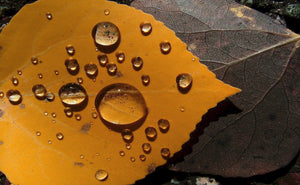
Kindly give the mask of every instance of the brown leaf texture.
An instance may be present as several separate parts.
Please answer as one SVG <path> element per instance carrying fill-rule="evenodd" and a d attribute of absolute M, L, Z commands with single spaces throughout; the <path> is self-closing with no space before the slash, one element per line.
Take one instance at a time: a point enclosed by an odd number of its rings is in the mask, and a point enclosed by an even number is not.
<path fill-rule="evenodd" d="M 181 171 L 206 173 L 232 177 L 240 176 L 245 177 L 266 173 L 287 165 L 299 152 L 300 134 L 300 57 L 299 42 L 300 36 L 275 23 L 272 19 L 256 11 L 229 0 L 204 0 L 200 1 L 194 0 L 189 1 L 171 0 L 166 1 L 150 0 L 137 0 L 131 5 L 153 15 L 157 19 L 163 22 L 170 28 L 188 45 L 188 49 L 200 58 L 201 62 L 205 64 L 222 80 L 242 89 L 244 91 L 228 99 L 242 112 L 235 114 L 231 114 L 224 117 L 219 117 L 217 121 L 212 122 L 204 129 L 204 133 L 199 136 L 198 141 L 192 148 L 192 153 L 186 156 L 184 161 L 175 165 L 172 169 Z"/>

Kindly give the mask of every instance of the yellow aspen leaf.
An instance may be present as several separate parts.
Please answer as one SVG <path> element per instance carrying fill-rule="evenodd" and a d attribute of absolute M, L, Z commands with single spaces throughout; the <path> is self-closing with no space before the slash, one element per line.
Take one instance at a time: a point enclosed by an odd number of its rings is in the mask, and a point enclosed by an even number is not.
<path fill-rule="evenodd" d="M 175 36 L 174 32 L 167 28 L 151 16 L 133 8 L 102 0 L 41 0 L 33 4 L 25 6 L 4 29 L 0 36 L 0 170 L 4 172 L 12 183 L 23 185 L 37 184 L 42 185 L 65 184 L 130 184 L 152 172 L 155 167 L 164 164 L 189 139 L 189 135 L 207 111 L 225 98 L 240 91 L 216 79 L 214 74 L 194 56 L 186 50 L 186 45 Z"/>

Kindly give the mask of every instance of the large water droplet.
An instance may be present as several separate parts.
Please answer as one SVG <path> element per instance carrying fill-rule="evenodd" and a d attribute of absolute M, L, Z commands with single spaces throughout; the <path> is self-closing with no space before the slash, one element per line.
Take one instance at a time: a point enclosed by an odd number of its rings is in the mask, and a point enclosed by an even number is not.
<path fill-rule="evenodd" d="M 144 36 L 145 34 L 145 36 L 150 34 L 152 30 L 152 26 L 151 23 L 148 23 L 146 22 L 141 24 L 140 25 L 141 32 Z"/>
<path fill-rule="evenodd" d="M 75 53 L 75 49 L 72 45 L 68 45 L 67 47 L 66 45 L 66 50 L 69 55 L 73 56 Z"/>
<path fill-rule="evenodd" d="M 58 140 L 63 140 L 64 139 L 64 135 L 61 133 L 57 133 L 56 136 Z"/>
<path fill-rule="evenodd" d="M 117 60 L 119 63 L 123 63 L 125 60 L 125 54 L 122 52 L 117 52 L 116 55 Z"/>
<path fill-rule="evenodd" d="M 148 86 L 150 82 L 150 76 L 148 75 L 142 75 L 141 78 L 143 85 Z"/>
<path fill-rule="evenodd" d="M 68 71 L 71 75 L 75 75 L 78 74 L 80 68 L 78 63 L 76 59 L 72 58 L 70 58 L 65 61 L 65 65 Z"/>
<path fill-rule="evenodd" d="M 16 105 L 20 104 L 22 101 L 22 97 L 21 93 L 17 90 L 9 90 L 6 94 L 6 95 L 8 98 L 11 104 Z"/>
<path fill-rule="evenodd" d="M 142 146 L 143 151 L 147 154 L 149 154 L 151 151 L 151 145 L 148 143 L 143 143 Z"/>
<path fill-rule="evenodd" d="M 95 103 L 95 107 L 96 107 L 101 117 L 109 127 L 122 131 L 124 127 L 131 126 L 129 125 L 136 127 L 141 125 L 144 119 L 147 115 L 147 109 L 145 101 L 141 93 L 134 87 L 128 84 L 113 84 L 106 87 L 102 90 L 100 92 L 97 96 Z M 137 129 L 133 128 L 131 129 Z"/>
<path fill-rule="evenodd" d="M 160 47 L 161 51 L 163 54 L 167 54 L 170 53 L 171 49 L 171 44 L 169 42 L 165 41 L 161 43 L 160 42 Z"/>
<path fill-rule="evenodd" d="M 192 85 L 192 77 L 191 75 L 186 73 L 181 73 L 183 74 L 179 74 L 176 79 L 177 85 L 178 88 L 180 92 L 185 93 L 187 93 L 190 89 Z"/>
<path fill-rule="evenodd" d="M 117 71 L 117 67 L 116 64 L 108 64 L 106 65 L 107 71 L 109 74 L 110 75 L 115 75 Z"/>
<path fill-rule="evenodd" d="M 131 61 L 134 69 L 136 70 L 140 70 L 142 68 L 143 64 L 143 59 L 140 57 L 134 57 Z"/>
<path fill-rule="evenodd" d="M 133 138 L 133 134 L 131 130 L 129 129 L 124 129 L 121 134 L 122 134 L 122 137 L 125 142 L 132 142 Z"/>
<path fill-rule="evenodd" d="M 94 34 L 95 43 L 99 45 L 99 46 L 106 47 L 112 46 L 118 43 L 118 42 L 120 38 L 120 33 L 118 27 L 114 24 L 110 22 L 101 22 L 96 25 L 94 29 L 95 29 Z"/>
<path fill-rule="evenodd" d="M 37 99 L 41 100 L 45 99 L 47 91 L 45 87 L 43 85 L 39 84 L 36 84 L 38 85 L 34 85 L 32 88 L 32 91 Z"/>
<path fill-rule="evenodd" d="M 20 83 L 19 82 L 18 78 L 14 77 L 13 76 L 11 80 L 13 85 L 16 86 Z"/>
<path fill-rule="evenodd" d="M 153 141 L 155 140 L 157 136 L 157 132 L 155 128 L 153 127 L 147 127 L 145 130 L 146 138 L 147 136 L 148 140 Z"/>
<path fill-rule="evenodd" d="M 80 84 L 74 83 L 68 83 L 60 88 L 59 92 L 59 96 L 63 104 L 68 107 L 75 108 L 80 108 L 82 106 L 86 105 L 87 101 L 88 98 L 85 90 Z"/>
<path fill-rule="evenodd" d="M 100 181 L 103 181 L 107 179 L 108 178 L 108 174 L 107 171 L 103 170 L 98 170 L 95 174 L 95 178 Z"/>
<path fill-rule="evenodd" d="M 99 64 L 104 67 L 104 65 L 105 67 L 108 62 L 108 58 L 107 55 L 99 55 L 98 58 Z"/>
<path fill-rule="evenodd" d="M 161 155 L 164 159 L 168 159 L 170 156 L 170 150 L 167 148 L 162 148 L 161 151 Z"/>
<path fill-rule="evenodd" d="M 84 67 L 86 74 L 89 78 L 96 78 L 96 77 L 98 74 L 98 69 L 96 64 L 86 64 Z"/>
<path fill-rule="evenodd" d="M 169 129 L 169 125 L 170 127 L 169 121 L 165 119 L 161 119 L 158 121 L 158 125 L 161 132 L 166 133 Z"/>

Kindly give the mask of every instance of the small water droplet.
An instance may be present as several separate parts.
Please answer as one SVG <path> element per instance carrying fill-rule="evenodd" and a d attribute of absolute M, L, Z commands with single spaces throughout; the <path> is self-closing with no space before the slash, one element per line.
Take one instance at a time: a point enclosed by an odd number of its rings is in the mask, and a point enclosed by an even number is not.
<path fill-rule="evenodd" d="M 52 93 L 47 93 L 46 95 L 46 99 L 50 102 L 54 101 L 55 99 L 55 95 Z"/>
<path fill-rule="evenodd" d="M 72 112 L 71 108 L 68 107 L 64 109 L 64 112 L 67 117 L 72 117 L 73 115 L 73 110 Z"/>
<path fill-rule="evenodd" d="M 52 20 L 52 18 L 53 18 L 51 13 L 49 12 L 46 13 L 46 17 L 48 20 Z"/>
<path fill-rule="evenodd" d="M 4 98 L 4 92 L 2 91 L 0 91 L 0 99 Z"/>
<path fill-rule="evenodd" d="M 125 60 L 125 56 L 124 52 L 117 52 L 116 55 L 117 60 L 119 63 L 123 63 Z"/>
<path fill-rule="evenodd" d="M 13 85 L 16 86 L 20 83 L 19 82 L 18 78 L 14 77 L 13 76 L 11 80 Z"/>
<path fill-rule="evenodd" d="M 65 106 L 71 107 L 75 107 L 79 106 L 83 104 L 87 101 L 87 95 L 85 90 L 80 84 L 74 83 L 68 83 L 60 88 L 59 92 L 59 96 L 62 102 Z"/>
<path fill-rule="evenodd" d="M 40 79 L 44 78 L 43 77 L 43 76 L 40 72 L 38 75 L 39 80 Z"/>
<path fill-rule="evenodd" d="M 143 151 L 147 154 L 149 154 L 151 151 L 151 145 L 148 143 L 143 143 L 142 146 Z"/>
<path fill-rule="evenodd" d="M 48 140 L 48 144 L 52 144 L 52 141 L 50 140 Z"/>
<path fill-rule="evenodd" d="M 65 61 L 65 65 L 68 71 L 71 75 L 75 75 L 78 74 L 80 67 L 76 59 L 72 58 L 70 58 Z"/>
<path fill-rule="evenodd" d="M 191 75 L 186 73 L 181 73 L 183 74 L 179 74 L 176 78 L 177 86 L 180 92 L 185 93 L 187 93 L 190 89 L 192 85 L 192 82 L 193 80 Z"/>
<path fill-rule="evenodd" d="M 53 113 L 51 114 L 54 119 L 56 117 L 56 113 Z"/>
<path fill-rule="evenodd" d="M 84 159 L 84 155 L 80 155 L 80 159 Z"/>
<path fill-rule="evenodd" d="M 64 135 L 61 133 L 57 133 L 56 136 L 58 140 L 63 140 L 64 139 Z"/>
<path fill-rule="evenodd" d="M 96 44 L 97 44 L 103 47 L 109 47 L 114 45 L 117 44 L 120 38 L 120 33 L 118 27 L 114 24 L 110 22 L 100 22 L 102 23 L 98 23 L 95 27 L 95 32 L 94 37 Z"/>
<path fill-rule="evenodd" d="M 43 85 L 39 84 L 36 85 L 32 87 L 32 91 L 34 94 L 36 98 L 40 100 L 45 99 L 47 91 L 45 87 Z"/>
<path fill-rule="evenodd" d="M 110 14 L 110 10 L 106 9 L 105 8 L 104 13 L 106 16 Z"/>
<path fill-rule="evenodd" d="M 69 55 L 73 56 L 75 53 L 75 49 L 72 45 L 68 45 L 67 47 L 66 45 L 66 50 Z"/>
<path fill-rule="evenodd" d="M 146 156 L 142 154 L 142 155 L 139 156 L 139 157 L 141 161 L 145 161 L 146 160 Z"/>
<path fill-rule="evenodd" d="M 98 69 L 96 64 L 86 64 L 84 67 L 86 74 L 88 77 L 93 79 L 97 76 L 98 72 Z"/>
<path fill-rule="evenodd" d="M 123 156 L 121 157 L 125 156 L 125 152 L 124 151 L 121 151 L 119 152 L 120 156 Z"/>
<path fill-rule="evenodd" d="M 41 136 L 41 132 L 39 131 L 37 131 L 36 134 L 37 136 Z"/>
<path fill-rule="evenodd" d="M 107 125 L 113 129 L 117 129 L 122 128 L 118 126 L 133 124 L 141 124 L 144 119 L 147 115 L 147 107 L 144 99 L 141 93 L 134 87 L 130 85 L 126 84 L 113 84 L 106 87 L 100 91 L 96 98 L 95 105 L 97 109 L 100 114 L 101 118 L 107 122 Z"/>
<path fill-rule="evenodd" d="M 148 23 L 146 22 L 141 24 L 140 25 L 141 32 L 144 36 L 145 34 L 145 36 L 150 34 L 152 30 L 152 26 L 151 23 Z"/>
<path fill-rule="evenodd" d="M 131 149 L 131 145 L 128 143 L 127 142 L 125 146 L 127 150 L 130 150 Z"/>
<path fill-rule="evenodd" d="M 170 127 L 169 121 L 165 119 L 161 119 L 158 121 L 158 125 L 161 132 L 166 133 L 169 129 L 169 125 Z"/>
<path fill-rule="evenodd" d="M 108 59 L 107 55 L 99 55 L 98 58 L 99 63 L 102 67 L 106 66 L 107 62 L 108 64 Z"/>
<path fill-rule="evenodd" d="M 82 120 L 81 119 L 81 115 L 79 114 L 75 114 L 75 119 L 78 121 Z"/>
<path fill-rule="evenodd" d="M 106 65 L 107 71 L 110 75 L 115 75 L 117 71 L 117 67 L 116 64 L 110 64 L 110 63 Z"/>
<path fill-rule="evenodd" d="M 167 148 L 162 148 L 161 151 L 161 155 L 164 159 L 168 159 L 170 156 L 170 150 Z"/>
<path fill-rule="evenodd" d="M 135 162 L 136 161 L 135 157 L 130 157 L 131 162 Z"/>
<path fill-rule="evenodd" d="M 77 81 L 80 85 L 81 84 L 83 83 L 83 78 L 79 77 L 78 76 Z"/>
<path fill-rule="evenodd" d="M 34 57 L 32 57 L 31 60 L 32 64 L 37 65 L 38 63 L 38 58 Z"/>
<path fill-rule="evenodd" d="M 165 41 L 161 43 L 160 42 L 160 47 L 161 51 L 163 54 L 167 54 L 170 53 L 171 49 L 171 44 L 169 42 Z"/>
<path fill-rule="evenodd" d="M 153 127 L 147 127 L 145 130 L 146 138 L 147 136 L 148 140 L 153 141 L 155 140 L 157 136 L 157 132 L 155 128 Z"/>
<path fill-rule="evenodd" d="M 95 175 L 95 178 L 100 181 L 103 181 L 107 179 L 108 178 L 108 174 L 107 171 L 103 170 L 98 170 Z"/>
<path fill-rule="evenodd" d="M 96 119 L 98 116 L 99 115 L 95 112 L 92 112 L 92 118 Z"/>
<path fill-rule="evenodd" d="M 147 86 L 148 84 L 149 86 L 150 80 L 150 76 L 148 75 L 142 75 L 141 78 L 143 85 Z"/>
<path fill-rule="evenodd" d="M 17 71 L 18 75 L 22 75 L 22 71 L 20 70 Z"/>
<path fill-rule="evenodd" d="M 134 136 L 133 135 L 132 131 L 129 129 L 124 129 L 121 134 L 122 134 L 122 137 L 125 142 L 132 142 Z"/>
<path fill-rule="evenodd" d="M 185 110 L 185 109 L 182 105 L 180 108 L 181 113 L 182 112 L 186 111 Z"/>
<path fill-rule="evenodd" d="M 140 57 L 134 57 L 131 61 L 134 69 L 138 71 L 139 70 L 142 68 L 143 64 L 143 59 Z"/>
<path fill-rule="evenodd" d="M 6 95 L 8 98 L 11 104 L 16 105 L 20 104 L 22 101 L 22 97 L 21 93 L 17 90 L 9 90 L 6 94 Z"/>

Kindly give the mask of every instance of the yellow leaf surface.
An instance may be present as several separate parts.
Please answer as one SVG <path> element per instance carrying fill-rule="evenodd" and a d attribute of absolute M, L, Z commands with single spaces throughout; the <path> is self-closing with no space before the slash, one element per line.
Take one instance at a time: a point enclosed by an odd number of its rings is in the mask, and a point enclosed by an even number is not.
<path fill-rule="evenodd" d="M 25 6 L 12 20 L 0 35 L 0 168 L 13 184 L 28 185 L 78 184 L 83 185 L 106 184 L 130 184 L 152 172 L 155 167 L 164 164 L 168 158 L 181 149 L 182 144 L 188 140 L 190 134 L 207 110 L 214 107 L 221 100 L 238 92 L 239 90 L 221 82 L 194 56 L 186 50 L 186 45 L 176 37 L 174 33 L 151 16 L 133 8 L 101 0 L 41 0 L 33 4 Z"/>

